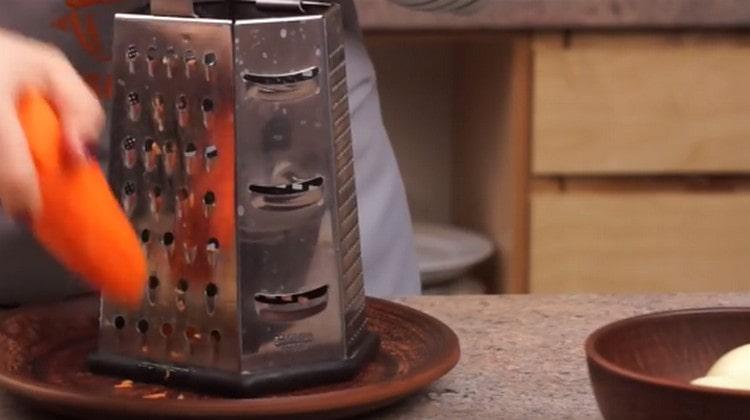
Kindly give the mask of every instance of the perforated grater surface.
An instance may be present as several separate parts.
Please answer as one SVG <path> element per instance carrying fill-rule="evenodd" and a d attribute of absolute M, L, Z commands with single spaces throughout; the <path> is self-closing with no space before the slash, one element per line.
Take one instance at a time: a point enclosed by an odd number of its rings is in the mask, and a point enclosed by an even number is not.
<path fill-rule="evenodd" d="M 356 372 L 377 346 L 377 338 L 367 330 L 347 93 L 343 31 L 340 10 L 336 4 L 282 0 L 192 2 L 188 0 L 151 0 L 151 13 L 116 15 L 114 50 L 115 95 L 113 109 L 110 169 L 110 182 L 141 238 L 151 273 L 141 307 L 131 311 L 104 300 L 101 304 L 99 349 L 89 358 L 92 370 L 150 382 L 161 382 L 232 395 L 250 395 L 346 378 Z"/>

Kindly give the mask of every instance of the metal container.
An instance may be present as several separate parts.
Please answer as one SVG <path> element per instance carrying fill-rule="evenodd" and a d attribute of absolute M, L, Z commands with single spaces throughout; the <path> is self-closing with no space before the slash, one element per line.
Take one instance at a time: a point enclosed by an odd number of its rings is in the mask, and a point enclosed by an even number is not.
<path fill-rule="evenodd" d="M 343 379 L 355 373 L 377 347 L 377 337 L 367 330 L 349 115 L 341 12 L 337 4 L 292 0 L 222 1 L 152 0 L 150 12 L 116 15 L 114 50 L 115 93 L 111 132 L 110 181 L 137 231 L 149 260 L 150 276 L 141 306 L 132 310 L 104 300 L 101 304 L 99 349 L 89 359 L 92 370 L 139 380 L 178 385 L 230 395 L 244 396 Z"/>

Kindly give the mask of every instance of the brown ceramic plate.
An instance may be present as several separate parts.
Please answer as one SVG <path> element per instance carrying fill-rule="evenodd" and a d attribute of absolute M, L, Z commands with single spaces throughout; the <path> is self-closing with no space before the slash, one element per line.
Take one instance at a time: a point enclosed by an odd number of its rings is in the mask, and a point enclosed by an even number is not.
<path fill-rule="evenodd" d="M 605 326 L 593 333 L 586 341 L 586 350 L 591 381 L 598 404 L 605 418 L 611 420 L 714 419 L 750 419 L 750 392 L 693 386 L 690 381 L 705 374 L 723 354 L 741 345 L 750 343 L 750 308 L 710 308 L 663 312 L 626 319 Z"/>
<path fill-rule="evenodd" d="M 82 418 L 160 418 L 263 419 L 338 418 L 359 414 L 389 405 L 425 387 L 452 369 L 458 361 L 460 352 L 458 338 L 445 324 L 430 316 L 402 305 L 378 299 L 368 299 L 367 312 L 370 328 L 381 336 L 381 345 L 377 356 L 356 377 L 347 382 L 307 389 L 287 394 L 251 399 L 225 399 L 137 383 L 128 388 L 117 388 L 121 380 L 90 374 L 85 367 L 85 358 L 96 346 L 98 301 L 92 297 L 57 304 L 18 309 L 3 315 L 0 321 L 0 386 L 12 394 L 49 411 Z"/>

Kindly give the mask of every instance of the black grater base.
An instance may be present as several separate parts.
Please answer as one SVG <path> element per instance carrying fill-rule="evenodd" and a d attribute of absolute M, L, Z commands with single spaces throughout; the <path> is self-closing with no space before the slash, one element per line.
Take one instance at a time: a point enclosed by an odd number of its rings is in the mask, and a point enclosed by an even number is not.
<path fill-rule="evenodd" d="M 241 375 L 212 369 L 160 364 L 107 353 L 97 352 L 90 355 L 87 361 L 89 368 L 93 373 L 110 375 L 141 382 L 157 384 L 189 390 L 194 392 L 217 395 L 234 398 L 245 398 L 274 393 L 286 392 L 304 388 L 347 380 L 356 375 L 364 365 L 374 358 L 380 345 L 380 340 L 376 333 L 368 331 L 363 338 L 359 347 L 348 359 L 295 366 L 284 369 L 276 369 Z"/>

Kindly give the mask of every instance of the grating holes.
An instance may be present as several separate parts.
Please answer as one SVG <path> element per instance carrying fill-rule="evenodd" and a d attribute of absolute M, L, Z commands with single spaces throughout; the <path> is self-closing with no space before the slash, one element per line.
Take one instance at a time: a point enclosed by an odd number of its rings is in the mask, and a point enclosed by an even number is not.
<path fill-rule="evenodd" d="M 214 192 L 210 191 L 208 191 L 204 196 L 203 201 L 206 206 L 214 206 L 216 203 L 216 197 Z"/>
<path fill-rule="evenodd" d="M 176 55 L 174 47 L 168 47 L 164 56 L 162 60 L 164 66 L 165 66 L 167 78 L 171 79 L 173 76 L 173 64 Z"/>
<path fill-rule="evenodd" d="M 187 306 L 184 294 L 188 291 L 189 287 L 189 283 L 184 279 L 180 279 L 177 284 L 176 291 L 178 295 L 176 298 L 176 306 L 179 312 L 184 312 Z"/>
<path fill-rule="evenodd" d="M 132 92 L 130 93 L 129 93 L 127 97 L 128 105 L 132 108 L 136 106 L 140 105 L 140 98 L 138 93 Z"/>
<path fill-rule="evenodd" d="M 136 327 L 137 331 L 142 334 L 146 334 L 148 332 L 149 328 L 149 324 L 147 320 L 144 319 L 140 319 L 136 325 Z"/>
<path fill-rule="evenodd" d="M 210 145 L 205 148 L 204 152 L 205 164 L 207 173 L 212 169 L 219 154 L 218 149 L 215 145 Z"/>
<path fill-rule="evenodd" d="M 151 232 L 149 229 L 146 229 L 142 230 L 140 235 L 141 241 L 144 244 L 146 244 L 150 242 L 151 236 Z"/>
<path fill-rule="evenodd" d="M 213 283 L 209 283 L 206 287 L 206 288 L 205 292 L 207 297 L 212 298 L 216 297 L 218 293 L 218 287 L 217 285 Z"/>
<path fill-rule="evenodd" d="M 131 92 L 128 96 L 128 115 L 131 120 L 135 122 L 140 118 L 140 114 L 141 108 L 139 94 Z"/>
<path fill-rule="evenodd" d="M 194 64 L 197 60 L 197 58 L 194 51 L 192 50 L 185 50 L 184 60 L 186 64 Z"/>
<path fill-rule="evenodd" d="M 177 100 L 176 105 L 178 110 L 186 110 L 188 106 L 188 101 L 186 96 L 184 95 L 180 95 Z"/>
<path fill-rule="evenodd" d="M 206 246 L 207 257 L 209 262 L 210 266 L 215 267 L 218 261 L 218 255 L 220 246 L 219 241 L 215 238 L 210 238 Z M 212 297 L 209 293 L 209 289 L 207 287 L 207 296 Z M 214 291 L 216 287 L 213 283 L 209 285 L 210 288 L 213 284 Z"/>
<path fill-rule="evenodd" d="M 203 117 L 203 123 L 204 127 L 208 129 L 212 127 L 214 108 L 215 110 L 215 105 L 213 100 L 209 98 L 204 98 L 201 104 L 201 108 Z"/>
<path fill-rule="evenodd" d="M 201 108 L 204 112 L 209 113 L 214 111 L 214 104 L 213 100 L 209 98 L 206 98 L 202 101 Z"/>
<path fill-rule="evenodd" d="M 172 324 L 168 323 L 164 323 L 161 327 L 160 331 L 163 337 L 167 338 L 171 336 L 172 335 L 174 330 Z"/>
<path fill-rule="evenodd" d="M 128 116 L 131 121 L 135 122 L 140 118 L 141 108 L 141 103 L 139 94 L 135 92 L 130 92 L 127 96 Z"/>
<path fill-rule="evenodd" d="M 122 191 L 121 203 L 125 212 L 129 215 L 132 213 L 136 206 L 136 184 L 132 181 L 127 181 L 124 185 Z"/>
<path fill-rule="evenodd" d="M 127 181 L 123 187 L 123 191 L 126 196 L 132 196 L 134 195 L 136 191 L 136 187 L 135 183 L 131 181 Z"/>
<path fill-rule="evenodd" d="M 215 53 L 211 52 L 205 54 L 203 58 L 205 77 L 206 81 L 211 81 L 212 77 L 213 70 L 217 63 L 217 57 Z"/>
<path fill-rule="evenodd" d="M 219 287 L 214 283 L 208 283 L 206 286 L 206 309 L 209 315 L 213 315 L 216 310 L 216 296 L 219 292 Z"/>
<path fill-rule="evenodd" d="M 187 97 L 183 94 L 178 96 L 176 103 L 176 106 L 178 114 L 178 122 L 181 128 L 187 126 L 188 122 L 188 107 L 189 105 Z"/>
<path fill-rule="evenodd" d="M 177 285 L 177 289 L 178 293 L 185 293 L 187 292 L 189 288 L 189 284 L 186 279 L 180 279 Z"/>
<path fill-rule="evenodd" d="M 148 67 L 148 72 L 150 77 L 154 77 L 155 73 L 155 69 L 157 60 L 158 50 L 154 44 L 148 47 L 146 55 Z"/>
<path fill-rule="evenodd" d="M 122 146 L 123 150 L 126 151 L 131 151 L 135 149 L 137 141 L 136 141 L 135 137 L 131 136 L 127 136 L 123 141 Z"/>
<path fill-rule="evenodd" d="M 149 153 L 153 151 L 156 145 L 156 141 L 152 138 L 148 138 L 144 141 L 144 145 L 143 148 L 144 152 Z"/>
<path fill-rule="evenodd" d="M 156 301 L 157 289 L 159 288 L 160 282 L 159 278 L 155 275 L 151 275 L 148 280 L 148 284 L 147 299 L 150 305 L 155 305 Z"/>
<path fill-rule="evenodd" d="M 203 197 L 203 214 L 206 218 L 210 217 L 213 209 L 216 205 L 216 194 L 212 191 L 208 191 Z"/>
<path fill-rule="evenodd" d="M 145 139 L 143 147 L 144 157 L 144 166 L 147 171 L 152 171 L 156 169 L 157 163 L 158 149 L 158 145 L 154 139 L 149 137 Z"/>
<path fill-rule="evenodd" d="M 185 71 L 186 78 L 190 79 L 192 70 L 197 62 L 198 61 L 195 52 L 192 50 L 186 50 L 184 55 Z"/>
<path fill-rule="evenodd" d="M 137 141 L 135 137 L 131 136 L 126 136 L 122 142 L 121 146 L 122 148 L 124 165 L 128 168 L 133 168 L 137 162 L 137 158 L 136 147 Z"/>
<path fill-rule="evenodd" d="M 191 142 L 187 144 L 185 148 L 185 155 L 189 156 L 190 157 L 195 156 L 197 149 L 194 143 Z"/>
<path fill-rule="evenodd" d="M 215 53 L 211 52 L 204 54 L 204 64 L 207 66 L 212 67 L 216 65 L 217 61 L 217 57 Z"/>
<path fill-rule="evenodd" d="M 137 46 L 133 44 L 128 46 L 126 53 L 126 59 L 128 63 L 129 73 L 134 74 L 136 70 L 136 61 L 139 55 L 139 52 Z"/>
<path fill-rule="evenodd" d="M 125 319 L 122 315 L 118 315 L 114 317 L 113 323 L 116 329 L 121 330 L 125 327 L 126 323 Z"/>
<path fill-rule="evenodd" d="M 209 283 L 206 287 L 205 291 L 206 299 L 206 307 L 208 315 L 213 315 L 215 311 L 216 307 L 216 297 L 218 293 L 218 287 L 213 283 Z"/>
<path fill-rule="evenodd" d="M 197 149 L 194 143 L 190 142 L 185 145 L 184 151 L 185 163 L 184 161 L 185 169 L 186 173 L 190 175 L 194 172 L 195 164 L 195 158 L 197 154 Z"/>
<path fill-rule="evenodd" d="M 168 247 L 173 245 L 175 240 L 174 234 L 171 232 L 165 232 L 162 238 L 162 243 L 164 246 L 168 246 Z"/>
<path fill-rule="evenodd" d="M 139 52 L 137 46 L 133 44 L 132 44 L 128 46 L 126 54 L 126 57 L 128 61 L 133 61 L 137 59 L 139 55 Z"/>
<path fill-rule="evenodd" d="M 218 344 L 221 340 L 222 338 L 221 332 L 217 330 L 213 330 L 210 332 L 210 336 L 213 343 L 214 341 L 214 344 Z"/>

